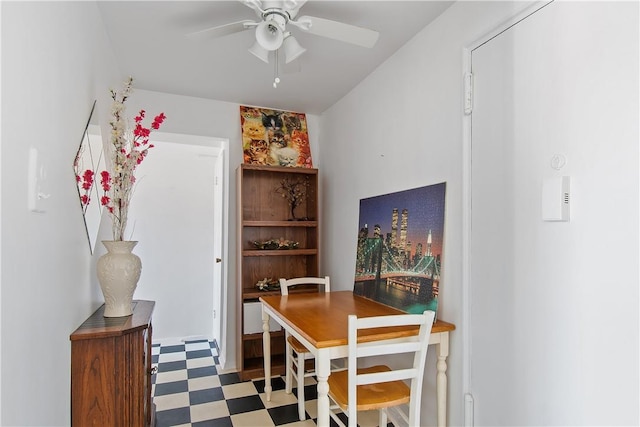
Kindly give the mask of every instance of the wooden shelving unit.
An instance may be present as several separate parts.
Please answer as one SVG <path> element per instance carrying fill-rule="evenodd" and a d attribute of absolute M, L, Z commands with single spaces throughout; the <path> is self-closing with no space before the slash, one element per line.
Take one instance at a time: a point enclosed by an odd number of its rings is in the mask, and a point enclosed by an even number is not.
<path fill-rule="evenodd" d="M 318 169 L 294 168 L 241 164 L 237 170 L 238 194 L 238 292 L 237 317 L 238 333 L 237 366 L 243 380 L 264 376 L 262 338 L 258 299 L 262 296 L 280 294 L 279 290 L 261 291 L 256 288 L 257 281 L 267 278 L 276 279 L 318 275 L 319 233 L 318 208 Z M 305 220 L 292 220 L 289 204 L 276 190 L 284 178 L 309 181 L 305 199 L 295 210 L 296 217 Z M 272 373 L 284 373 L 284 333 L 280 330 L 272 330 L 271 335 Z M 296 249 L 269 250 L 256 249 L 254 242 L 281 238 L 300 243 Z"/>

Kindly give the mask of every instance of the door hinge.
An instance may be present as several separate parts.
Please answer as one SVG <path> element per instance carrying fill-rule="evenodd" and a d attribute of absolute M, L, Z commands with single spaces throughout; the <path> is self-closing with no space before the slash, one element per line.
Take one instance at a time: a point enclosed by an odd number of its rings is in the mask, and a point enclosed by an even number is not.
<path fill-rule="evenodd" d="M 473 74 L 469 72 L 464 74 L 464 111 L 465 115 L 471 115 L 473 108 Z"/>

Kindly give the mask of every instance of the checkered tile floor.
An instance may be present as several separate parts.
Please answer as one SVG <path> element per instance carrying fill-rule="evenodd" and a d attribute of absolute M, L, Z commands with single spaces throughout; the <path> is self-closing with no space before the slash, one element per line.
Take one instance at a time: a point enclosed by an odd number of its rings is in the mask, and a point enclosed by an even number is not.
<path fill-rule="evenodd" d="M 153 377 L 152 395 L 156 408 L 156 427 L 181 426 L 216 427 L 260 427 L 279 426 L 294 427 L 315 426 L 317 407 L 316 384 L 314 378 L 307 378 L 305 384 L 305 405 L 308 419 L 301 422 L 298 417 L 296 391 L 286 395 L 284 377 L 272 377 L 273 390 L 270 402 L 267 402 L 264 392 L 264 379 L 241 381 L 236 373 L 219 373 L 218 353 L 215 342 L 201 341 L 188 341 L 178 344 L 154 344 L 152 348 L 152 361 L 159 369 Z M 377 411 L 359 413 L 358 420 L 360 427 L 377 426 Z M 331 419 L 332 427 L 337 425 Z"/>

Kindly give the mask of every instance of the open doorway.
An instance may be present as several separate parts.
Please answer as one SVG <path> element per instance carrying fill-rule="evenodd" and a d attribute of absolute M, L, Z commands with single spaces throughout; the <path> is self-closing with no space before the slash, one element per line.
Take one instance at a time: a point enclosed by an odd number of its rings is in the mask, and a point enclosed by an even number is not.
<path fill-rule="evenodd" d="M 143 261 L 142 275 L 134 298 L 157 301 L 154 316 L 154 340 L 215 339 L 223 352 L 224 307 L 226 307 L 227 253 L 228 155 L 228 139 L 155 132 L 152 141 L 155 146 L 137 171 L 138 180 L 132 200 L 129 223 L 130 239 L 140 241 L 135 251 Z"/>

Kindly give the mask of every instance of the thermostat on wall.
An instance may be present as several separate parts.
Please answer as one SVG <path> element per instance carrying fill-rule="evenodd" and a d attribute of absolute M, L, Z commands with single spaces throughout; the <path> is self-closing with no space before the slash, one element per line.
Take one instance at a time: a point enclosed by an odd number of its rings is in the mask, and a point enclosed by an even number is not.
<path fill-rule="evenodd" d="M 570 176 L 562 176 L 560 177 L 547 178 L 543 180 L 542 193 L 542 217 L 543 221 L 569 221 L 570 217 Z"/>

